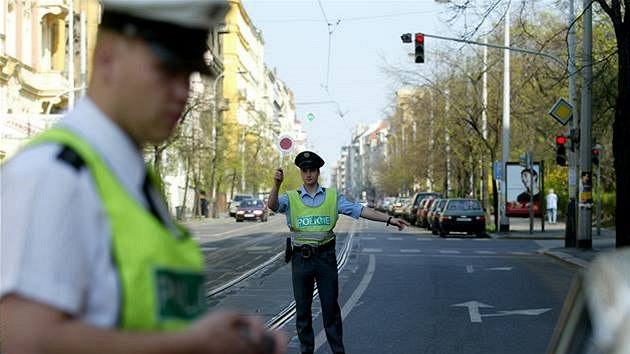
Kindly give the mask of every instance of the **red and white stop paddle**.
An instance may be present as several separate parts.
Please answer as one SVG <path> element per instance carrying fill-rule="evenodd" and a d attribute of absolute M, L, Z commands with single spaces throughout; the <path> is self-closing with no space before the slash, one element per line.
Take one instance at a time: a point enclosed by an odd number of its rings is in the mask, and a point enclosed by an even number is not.
<path fill-rule="evenodd" d="M 293 140 L 290 136 L 286 135 L 284 135 L 279 137 L 277 144 L 279 151 L 280 149 L 281 157 L 281 165 L 283 165 L 284 159 L 284 155 L 289 152 L 293 150 L 294 146 L 295 145 Z"/>

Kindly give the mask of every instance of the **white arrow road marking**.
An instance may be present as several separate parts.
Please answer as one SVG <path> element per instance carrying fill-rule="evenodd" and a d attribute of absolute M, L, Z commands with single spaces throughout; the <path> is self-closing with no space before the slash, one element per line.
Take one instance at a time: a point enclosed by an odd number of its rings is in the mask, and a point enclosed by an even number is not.
<path fill-rule="evenodd" d="M 499 311 L 498 313 L 494 314 L 484 314 L 480 316 L 484 317 L 495 317 L 513 315 L 523 315 L 536 316 L 549 311 L 552 309 L 550 308 L 542 308 L 538 309 L 533 309 L 517 310 Z"/>
<path fill-rule="evenodd" d="M 485 304 L 474 300 L 458 304 L 450 305 L 453 307 L 467 307 L 469 312 L 470 321 L 474 323 L 482 323 L 482 317 L 497 317 L 513 315 L 517 315 L 536 316 L 542 314 L 551 310 L 551 308 L 526 309 L 520 310 L 509 310 L 499 311 L 498 313 L 490 314 L 480 314 L 479 309 L 482 308 L 493 308 L 494 306 Z"/>
<path fill-rule="evenodd" d="M 472 265 L 467 265 L 466 268 L 467 273 L 473 273 L 474 271 L 474 269 Z"/>
<path fill-rule="evenodd" d="M 514 268 L 512 267 L 491 267 L 493 268 L 488 268 L 485 270 L 494 271 L 510 271 Z"/>
<path fill-rule="evenodd" d="M 493 306 L 484 304 L 480 302 L 476 301 L 470 301 L 462 303 L 452 305 L 450 306 L 457 307 L 467 307 L 469 311 L 470 321 L 474 323 L 477 322 L 477 323 L 481 323 L 482 322 L 481 317 L 481 315 L 479 311 L 479 308 L 491 308 L 495 306 Z"/>

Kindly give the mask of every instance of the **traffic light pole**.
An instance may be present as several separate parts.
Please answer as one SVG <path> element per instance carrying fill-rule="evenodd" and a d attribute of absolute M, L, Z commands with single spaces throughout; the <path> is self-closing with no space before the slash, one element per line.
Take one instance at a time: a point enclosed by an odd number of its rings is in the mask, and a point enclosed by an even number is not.
<path fill-rule="evenodd" d="M 565 233 L 565 247 L 576 247 L 576 232 L 577 226 L 576 213 L 578 161 L 579 151 L 579 147 L 573 136 L 570 140 L 568 175 L 568 200 L 566 212 Z M 579 113 L 577 108 L 576 79 L 577 72 L 575 62 L 576 40 L 576 30 L 574 24 L 575 19 L 574 6 L 574 0 L 568 0 L 569 10 L 569 16 L 568 21 L 569 25 L 568 34 L 568 52 L 569 56 L 568 61 L 567 68 L 569 76 L 569 102 L 573 108 L 572 117 L 570 121 L 570 127 L 572 132 L 577 131 L 579 119 Z"/>
<path fill-rule="evenodd" d="M 584 0 L 583 4 L 584 8 L 583 53 L 583 85 L 582 94 L 580 128 L 580 179 L 579 212 L 577 242 L 577 247 L 583 249 L 592 249 L 592 226 L 591 221 L 593 200 L 592 193 L 592 189 L 591 132 L 591 104 L 592 96 L 591 92 L 592 86 L 592 13 L 591 0 Z"/>

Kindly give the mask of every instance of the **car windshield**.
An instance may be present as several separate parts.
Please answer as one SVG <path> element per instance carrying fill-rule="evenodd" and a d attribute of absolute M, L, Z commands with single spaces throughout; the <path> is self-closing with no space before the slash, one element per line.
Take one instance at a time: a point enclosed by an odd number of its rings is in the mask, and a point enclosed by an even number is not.
<path fill-rule="evenodd" d="M 453 200 L 448 203 L 448 210 L 481 210 L 481 207 L 479 202 L 475 200 Z"/>
<path fill-rule="evenodd" d="M 263 207 L 263 202 L 260 200 L 254 200 L 251 199 L 247 200 L 243 200 L 240 205 L 242 207 Z"/>

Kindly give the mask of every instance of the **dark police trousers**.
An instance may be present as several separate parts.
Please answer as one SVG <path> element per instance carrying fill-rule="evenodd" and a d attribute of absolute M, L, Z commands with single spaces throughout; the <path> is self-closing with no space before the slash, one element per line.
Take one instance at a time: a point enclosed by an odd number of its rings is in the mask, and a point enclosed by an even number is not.
<path fill-rule="evenodd" d="M 345 353 L 342 338 L 342 322 L 341 311 L 337 301 L 338 295 L 338 278 L 335 246 L 321 252 L 315 252 L 307 258 L 303 258 L 303 253 L 298 251 L 292 254 L 292 279 L 294 296 L 296 303 L 296 325 L 302 353 L 314 353 L 314 334 L 312 324 L 312 296 L 315 282 L 317 282 L 320 302 L 321 304 L 324 327 L 327 339 L 333 353 Z"/>

